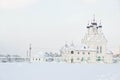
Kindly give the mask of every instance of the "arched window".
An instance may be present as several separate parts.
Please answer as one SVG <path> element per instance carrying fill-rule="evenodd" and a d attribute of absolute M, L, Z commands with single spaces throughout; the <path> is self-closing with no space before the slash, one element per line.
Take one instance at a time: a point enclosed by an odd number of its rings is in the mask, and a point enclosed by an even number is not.
<path fill-rule="evenodd" d="M 81 61 L 84 61 L 84 58 L 82 56 Z"/>
<path fill-rule="evenodd" d="M 73 63 L 74 59 L 73 61 L 73 57 L 71 60 L 71 63 Z"/>
<path fill-rule="evenodd" d="M 88 55 L 90 55 L 90 52 L 88 52 Z"/>
<path fill-rule="evenodd" d="M 99 55 L 97 58 L 97 61 L 101 61 L 101 57 Z"/>
<path fill-rule="evenodd" d="M 97 45 L 97 53 L 99 53 L 99 47 Z"/>
<path fill-rule="evenodd" d="M 74 51 L 71 51 L 71 54 L 74 54 Z"/>
<path fill-rule="evenodd" d="M 86 49 L 85 45 L 84 48 L 85 49 Z"/>
<path fill-rule="evenodd" d="M 37 61 L 37 58 L 36 59 Z"/>

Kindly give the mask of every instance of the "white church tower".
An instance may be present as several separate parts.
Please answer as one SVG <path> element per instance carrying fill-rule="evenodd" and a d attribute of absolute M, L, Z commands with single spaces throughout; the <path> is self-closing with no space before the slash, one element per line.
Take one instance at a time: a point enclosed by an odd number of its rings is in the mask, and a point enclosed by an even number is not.
<path fill-rule="evenodd" d="M 106 62 L 107 60 L 105 58 L 107 51 L 107 41 L 103 33 L 102 32 L 102 28 L 101 21 L 98 25 L 95 19 L 95 17 L 94 17 L 90 24 L 87 25 L 87 30 L 88 30 L 84 37 L 81 41 L 82 44 L 86 44 L 88 48 L 91 48 L 96 50 L 96 55 L 95 53 L 96 59 L 96 61 L 101 62 Z"/>

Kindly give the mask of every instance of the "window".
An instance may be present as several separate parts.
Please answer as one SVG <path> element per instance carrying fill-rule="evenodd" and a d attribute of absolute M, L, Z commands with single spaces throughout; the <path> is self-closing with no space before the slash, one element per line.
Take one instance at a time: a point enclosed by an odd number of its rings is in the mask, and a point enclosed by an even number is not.
<path fill-rule="evenodd" d="M 101 57 L 99 55 L 97 58 L 97 61 L 101 61 Z"/>
<path fill-rule="evenodd" d="M 83 56 L 85 53 L 86 52 L 83 52 Z"/>
<path fill-rule="evenodd" d="M 97 45 L 97 53 L 99 53 L 99 47 Z"/>
<path fill-rule="evenodd" d="M 88 52 L 88 55 L 90 55 L 90 52 Z"/>
<path fill-rule="evenodd" d="M 86 49 L 85 45 L 84 48 L 85 49 Z"/>
<path fill-rule="evenodd" d="M 75 60 L 71 59 L 71 63 L 73 63 L 73 61 Z"/>
<path fill-rule="evenodd" d="M 74 54 L 74 51 L 71 51 L 71 54 Z"/>
<path fill-rule="evenodd" d="M 84 58 L 82 56 L 81 61 L 84 61 Z"/>

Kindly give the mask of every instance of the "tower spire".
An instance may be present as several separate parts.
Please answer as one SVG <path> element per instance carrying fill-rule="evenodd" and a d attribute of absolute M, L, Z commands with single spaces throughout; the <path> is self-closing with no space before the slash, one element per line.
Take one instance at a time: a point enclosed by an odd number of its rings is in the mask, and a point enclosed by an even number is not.
<path fill-rule="evenodd" d="M 99 23 L 99 28 L 102 28 L 101 21 L 101 19 Z"/>
<path fill-rule="evenodd" d="M 72 40 L 71 46 L 74 46 L 74 44 Z"/>
<path fill-rule="evenodd" d="M 29 51 L 31 57 L 31 50 L 32 48 L 30 43 L 29 46 Z"/>
<path fill-rule="evenodd" d="M 94 13 L 93 18 L 91 22 L 92 25 L 97 25 L 96 18 L 95 20 L 95 15 Z"/>
<path fill-rule="evenodd" d="M 31 59 L 31 51 L 32 49 L 31 44 L 29 44 L 29 62 Z"/>
<path fill-rule="evenodd" d="M 93 14 L 93 22 L 95 22 L 95 14 Z"/>
<path fill-rule="evenodd" d="M 90 28 L 89 22 L 88 20 L 87 28 Z"/>
<path fill-rule="evenodd" d="M 65 41 L 65 47 L 68 47 L 67 41 Z"/>
<path fill-rule="evenodd" d="M 89 26 L 89 20 L 87 25 Z"/>

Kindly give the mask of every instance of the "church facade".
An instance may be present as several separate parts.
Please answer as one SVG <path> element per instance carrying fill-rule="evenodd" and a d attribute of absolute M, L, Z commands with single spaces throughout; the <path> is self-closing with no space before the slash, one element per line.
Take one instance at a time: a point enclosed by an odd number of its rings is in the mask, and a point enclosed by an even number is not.
<path fill-rule="evenodd" d="M 89 24 L 88 24 L 86 28 L 87 28 L 87 32 L 81 41 L 81 44 L 79 45 L 74 45 L 73 43 L 71 44 L 65 44 L 65 46 L 60 49 L 62 50 L 60 50 L 63 60 L 64 61 L 70 63 L 112 63 L 112 61 L 113 53 L 107 49 L 107 40 L 104 35 L 102 31 L 102 27 L 101 23 L 98 24 L 95 20 L 94 18 L 93 21 Z"/>
<path fill-rule="evenodd" d="M 104 35 L 102 31 L 102 26 L 100 22 L 99 24 L 94 20 L 96 19 L 93 19 L 90 24 L 87 25 L 86 30 L 87 28 L 87 33 L 84 34 L 86 35 L 82 38 L 81 43 L 76 45 L 72 43 L 70 44 L 66 44 L 61 48 L 59 52 L 41 52 L 37 54 L 31 55 L 31 46 L 30 44 L 28 56 L 30 62 L 55 62 L 72 63 L 103 63 L 108 64 L 113 63 L 113 55 L 112 51 L 109 51 L 107 48 L 107 40 Z M 115 59 L 114 61 L 116 61 L 116 57 Z"/>

